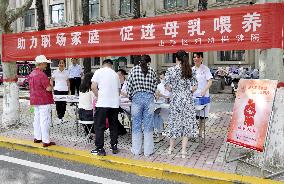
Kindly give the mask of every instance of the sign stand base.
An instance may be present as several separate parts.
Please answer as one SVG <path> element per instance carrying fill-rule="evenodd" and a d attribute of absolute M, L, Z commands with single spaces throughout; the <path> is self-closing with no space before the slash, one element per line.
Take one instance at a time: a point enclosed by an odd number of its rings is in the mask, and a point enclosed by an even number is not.
<path fill-rule="evenodd" d="M 284 169 L 283 171 L 275 172 L 265 168 L 265 167 L 263 163 L 262 166 L 257 165 L 246 161 L 244 158 L 247 158 L 252 156 L 253 150 L 249 151 L 248 152 L 243 154 L 240 156 L 233 158 L 229 159 L 229 155 L 230 155 L 229 151 L 229 147 L 231 144 L 227 142 L 226 145 L 225 158 L 225 162 L 228 163 L 236 161 L 239 161 L 251 166 L 261 169 L 261 174 L 263 178 L 268 179 L 284 174 Z M 264 172 L 268 172 L 272 174 L 267 175 L 266 176 Z M 264 159 L 266 157 L 266 153 L 264 153 L 263 155 Z"/>
<path fill-rule="evenodd" d="M 227 142 L 226 145 L 225 158 L 225 162 L 228 163 L 236 161 L 240 161 L 244 158 L 250 157 L 251 156 L 251 152 L 244 153 L 243 155 L 233 158 L 230 159 L 228 158 L 229 156 L 230 155 L 228 149 L 229 151 L 229 147 L 231 144 Z"/>
<path fill-rule="evenodd" d="M 272 172 L 273 173 L 264 177 L 264 178 L 268 179 L 276 176 L 284 174 L 284 170 L 279 172 L 274 173 Z"/>

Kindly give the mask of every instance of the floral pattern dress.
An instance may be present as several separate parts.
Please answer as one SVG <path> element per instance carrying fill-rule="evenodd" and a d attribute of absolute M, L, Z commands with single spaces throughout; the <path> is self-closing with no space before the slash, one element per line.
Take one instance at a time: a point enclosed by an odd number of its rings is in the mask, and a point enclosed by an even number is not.
<path fill-rule="evenodd" d="M 168 125 L 165 131 L 167 138 L 190 137 L 197 137 L 198 133 L 198 129 L 196 117 L 196 113 L 193 96 L 191 90 L 191 86 L 196 86 L 197 82 L 195 78 L 187 79 L 181 79 L 181 68 L 178 64 L 176 66 L 169 68 L 166 73 L 165 78 L 165 84 L 171 86 L 172 90 L 172 97 L 170 103 L 170 111 L 168 121 Z"/>

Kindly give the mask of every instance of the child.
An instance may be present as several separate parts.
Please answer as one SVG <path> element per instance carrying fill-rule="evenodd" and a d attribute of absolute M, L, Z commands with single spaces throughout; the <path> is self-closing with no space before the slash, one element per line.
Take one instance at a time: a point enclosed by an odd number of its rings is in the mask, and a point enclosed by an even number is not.
<path fill-rule="evenodd" d="M 93 73 L 91 72 L 86 74 L 85 75 L 79 89 L 79 103 L 78 107 L 79 109 L 78 114 L 79 112 L 79 120 L 82 121 L 90 121 L 94 122 L 93 111 L 93 103 L 95 96 L 91 89 L 91 84 L 92 84 L 91 80 L 93 76 Z M 91 133 L 95 133 L 94 130 L 94 128 L 92 124 L 83 124 L 85 130 L 86 136 L 89 132 L 90 129 Z M 92 139 L 91 135 L 89 138 Z"/>

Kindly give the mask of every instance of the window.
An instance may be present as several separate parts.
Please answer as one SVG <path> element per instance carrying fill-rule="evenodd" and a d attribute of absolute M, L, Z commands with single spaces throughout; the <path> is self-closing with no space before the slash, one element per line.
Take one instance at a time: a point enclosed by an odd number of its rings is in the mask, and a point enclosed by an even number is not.
<path fill-rule="evenodd" d="M 94 57 L 96 58 L 91 58 L 91 66 L 100 66 L 100 57 Z"/>
<path fill-rule="evenodd" d="M 95 18 L 100 16 L 99 7 L 100 9 L 99 5 L 100 7 L 99 2 L 99 0 L 89 0 L 89 15 L 90 19 Z"/>
<path fill-rule="evenodd" d="M 188 0 L 164 0 L 164 8 L 166 9 L 180 7 L 187 7 L 188 5 Z"/>
<path fill-rule="evenodd" d="M 51 24 L 55 24 L 62 23 L 64 20 L 64 5 L 63 3 L 61 4 L 51 5 L 50 8 L 51 14 L 50 12 L 51 18 Z"/>
<path fill-rule="evenodd" d="M 59 61 L 58 59 L 54 59 L 50 61 L 53 62 L 49 65 L 52 67 L 58 67 Z"/>
<path fill-rule="evenodd" d="M 24 16 L 24 27 L 34 27 L 35 25 L 35 9 L 31 9 L 29 10 L 28 10 Z"/>
<path fill-rule="evenodd" d="M 217 61 L 245 61 L 245 50 L 234 50 L 230 51 L 218 51 L 217 54 Z"/>
<path fill-rule="evenodd" d="M 129 13 L 133 13 L 133 8 L 134 10 L 133 4 L 134 6 L 133 0 L 120 0 L 120 15 L 126 14 Z"/>
<path fill-rule="evenodd" d="M 176 54 L 174 53 L 172 54 L 166 54 L 165 57 L 165 63 L 176 63 Z"/>

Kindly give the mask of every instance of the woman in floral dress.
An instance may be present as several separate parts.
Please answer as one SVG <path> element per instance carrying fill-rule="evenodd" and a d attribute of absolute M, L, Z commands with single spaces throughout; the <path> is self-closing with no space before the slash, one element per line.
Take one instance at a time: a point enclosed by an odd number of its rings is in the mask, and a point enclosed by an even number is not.
<path fill-rule="evenodd" d="M 192 93 L 196 90 L 197 83 L 194 77 L 193 78 L 192 70 L 189 64 L 189 59 L 188 55 L 185 51 L 181 50 L 176 53 L 176 65 L 172 67 L 167 70 L 165 78 L 165 82 L 166 88 L 172 92 L 172 96 L 170 104 L 170 110 L 168 122 L 168 125 L 166 129 L 166 134 L 169 139 L 170 137 L 170 146 L 168 152 L 170 155 L 173 150 L 176 137 L 177 138 L 182 137 L 182 158 L 185 158 L 187 153 L 186 152 L 188 137 L 196 137 L 198 133 L 198 128 L 197 124 L 195 107 Z"/>

